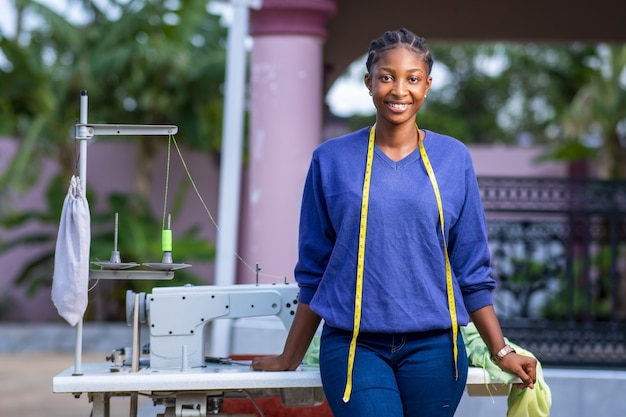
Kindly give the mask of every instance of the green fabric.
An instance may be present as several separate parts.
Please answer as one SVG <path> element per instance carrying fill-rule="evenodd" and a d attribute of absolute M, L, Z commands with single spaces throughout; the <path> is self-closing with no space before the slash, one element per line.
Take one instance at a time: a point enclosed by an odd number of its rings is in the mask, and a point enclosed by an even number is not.
<path fill-rule="evenodd" d="M 549 417 L 552 401 L 550 389 L 544 379 L 541 364 L 537 361 L 537 379 L 534 389 L 519 389 L 511 386 L 507 401 L 508 410 L 507 417 Z M 501 370 L 491 359 L 491 355 L 473 323 L 465 327 L 461 327 L 461 331 L 464 341 L 470 366 L 481 367 L 494 380 L 509 384 L 518 379 L 516 375 Z M 315 335 L 303 359 L 303 364 L 310 366 L 319 366 L 319 359 L 320 337 Z M 512 345 L 518 354 L 535 357 L 533 354 L 519 346 L 512 343 L 505 338 L 506 343 Z"/>
<path fill-rule="evenodd" d="M 550 389 L 543 377 L 542 366 L 538 360 L 536 372 L 536 381 L 534 389 L 519 389 L 512 386 L 507 399 L 508 410 L 507 417 L 549 417 L 552 400 Z M 501 370 L 491 359 L 491 355 L 473 323 L 461 328 L 470 366 L 482 367 L 493 379 L 509 384 L 517 379 L 516 375 Z M 518 354 L 528 356 L 535 357 L 532 353 L 509 341 L 505 337 L 505 342 L 515 348 Z"/>
<path fill-rule="evenodd" d="M 311 343 L 308 348 L 303 360 L 303 364 L 309 366 L 319 366 L 319 358 L 320 340 L 320 336 L 314 336 Z"/>

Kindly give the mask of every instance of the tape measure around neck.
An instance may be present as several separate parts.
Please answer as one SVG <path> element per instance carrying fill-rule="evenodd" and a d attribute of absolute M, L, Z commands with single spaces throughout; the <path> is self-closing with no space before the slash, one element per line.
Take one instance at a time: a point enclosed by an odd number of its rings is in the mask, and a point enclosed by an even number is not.
<path fill-rule="evenodd" d="M 369 196 L 375 140 L 375 124 L 370 130 L 362 196 L 358 251 L 354 318 L 352 338 L 349 346 L 347 380 L 343 398 L 344 404 L 350 400 L 357 340 L 360 329 L 362 301 L 363 278 Z M 447 298 L 452 330 L 453 356 L 455 367 L 455 378 L 458 378 L 458 348 L 457 344 L 458 328 L 451 269 L 446 243 L 443 208 L 436 178 L 423 144 L 423 141 L 419 141 L 419 149 L 425 167 L 434 191 L 437 203 L 442 236 L 445 261 Z M 419 129 L 416 123 L 416 128 L 419 136 Z"/>

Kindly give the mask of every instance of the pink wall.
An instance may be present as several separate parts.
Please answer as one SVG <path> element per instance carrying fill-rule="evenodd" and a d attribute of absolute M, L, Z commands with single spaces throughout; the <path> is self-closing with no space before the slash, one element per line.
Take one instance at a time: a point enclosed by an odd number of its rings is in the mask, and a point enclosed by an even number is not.
<path fill-rule="evenodd" d="M 513 176 L 546 177 L 563 177 L 568 175 L 568 168 L 567 164 L 556 162 L 547 162 L 537 163 L 533 161 L 544 152 L 541 148 L 536 147 L 530 148 L 526 148 L 498 145 L 470 145 L 468 147 L 473 158 L 476 174 L 479 176 Z"/>

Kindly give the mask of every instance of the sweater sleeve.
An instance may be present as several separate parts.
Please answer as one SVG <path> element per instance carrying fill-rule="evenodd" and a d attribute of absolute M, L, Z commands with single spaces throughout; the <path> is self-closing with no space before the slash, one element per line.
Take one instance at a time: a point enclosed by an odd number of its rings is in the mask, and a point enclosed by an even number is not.
<path fill-rule="evenodd" d="M 335 233 L 329 217 L 323 190 L 323 185 L 317 153 L 314 153 L 305 183 L 301 207 L 298 244 L 298 261 L 295 268 L 295 278 L 300 288 L 299 302 L 309 304 L 315 293 L 326 268 L 334 245 Z"/>
<path fill-rule="evenodd" d="M 465 176 L 465 197 L 461 211 L 457 220 L 450 230 L 449 241 L 449 247 L 450 261 L 463 295 L 464 303 L 467 311 L 471 313 L 483 307 L 493 304 L 492 292 L 495 288 L 496 283 L 491 276 L 491 259 L 488 245 L 486 221 L 475 172 L 468 152 L 466 161 Z"/>

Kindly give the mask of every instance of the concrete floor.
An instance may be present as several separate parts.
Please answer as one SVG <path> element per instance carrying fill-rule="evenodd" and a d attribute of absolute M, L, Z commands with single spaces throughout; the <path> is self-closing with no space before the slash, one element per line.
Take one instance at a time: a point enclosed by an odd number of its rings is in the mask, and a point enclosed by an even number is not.
<path fill-rule="evenodd" d="M 55 394 L 52 390 L 52 381 L 54 376 L 73 365 L 74 357 L 72 353 L 0 353 L 0 417 L 89 417 L 91 410 L 91 406 L 85 394 L 76 400 L 71 394 Z M 129 416 L 128 399 L 113 399 L 111 403 L 111 416 Z M 103 362 L 106 354 L 88 353 L 83 356 L 84 362 Z"/>

